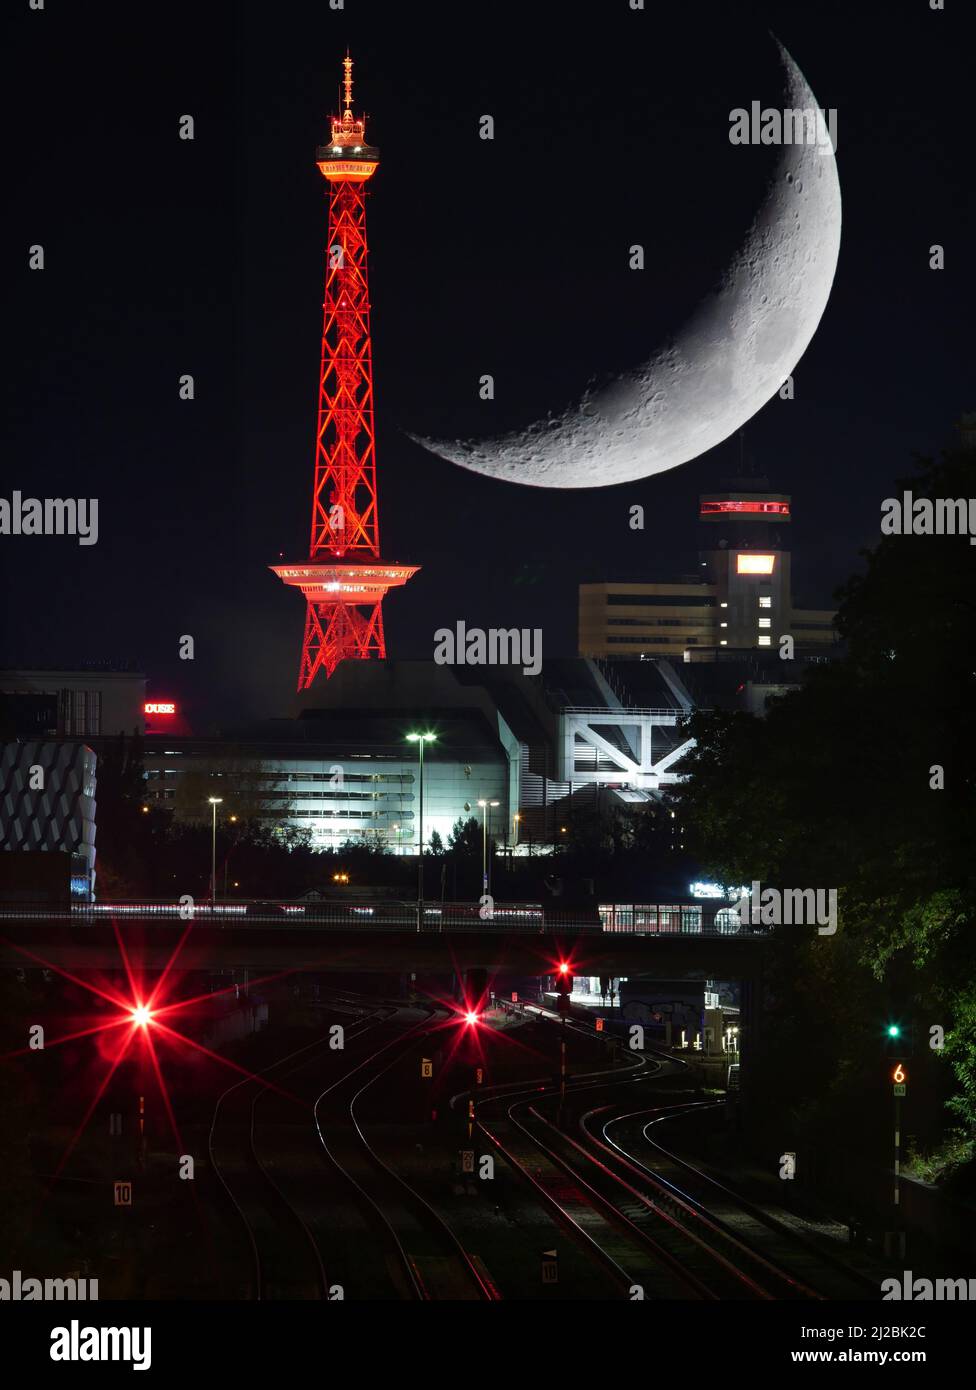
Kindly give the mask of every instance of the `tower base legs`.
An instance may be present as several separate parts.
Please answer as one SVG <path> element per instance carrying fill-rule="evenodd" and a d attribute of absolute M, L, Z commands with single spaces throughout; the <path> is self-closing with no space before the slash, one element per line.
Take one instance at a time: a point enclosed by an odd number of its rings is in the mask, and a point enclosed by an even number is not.
<path fill-rule="evenodd" d="M 345 659 L 386 658 L 381 602 L 357 607 L 344 603 L 323 603 L 308 601 L 298 688 L 298 692 L 309 689 L 320 670 L 324 670 L 327 679 L 331 676 L 339 662 Z"/>

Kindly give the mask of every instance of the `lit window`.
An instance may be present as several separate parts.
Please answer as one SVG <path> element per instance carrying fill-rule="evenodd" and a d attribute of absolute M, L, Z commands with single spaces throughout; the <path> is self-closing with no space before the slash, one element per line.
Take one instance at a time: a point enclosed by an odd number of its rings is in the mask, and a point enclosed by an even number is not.
<path fill-rule="evenodd" d="M 771 596 L 760 596 L 758 602 L 759 608 L 771 608 L 772 603 Z"/>
<path fill-rule="evenodd" d="M 736 557 L 738 574 L 768 575 L 773 573 L 775 560 L 775 556 L 770 554 L 738 553 Z"/>
<path fill-rule="evenodd" d="M 758 645 L 762 647 L 763 646 L 771 646 L 771 636 L 758 636 Z"/>
<path fill-rule="evenodd" d="M 771 619 L 767 618 L 760 618 L 758 621 L 758 625 L 760 629 L 766 628 L 767 629 L 771 627 Z"/>

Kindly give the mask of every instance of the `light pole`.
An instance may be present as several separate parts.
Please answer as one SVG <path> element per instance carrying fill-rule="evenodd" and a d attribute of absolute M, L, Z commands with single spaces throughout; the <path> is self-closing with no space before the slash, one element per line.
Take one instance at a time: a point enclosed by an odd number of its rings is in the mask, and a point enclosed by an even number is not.
<path fill-rule="evenodd" d="M 429 732 L 424 733 L 411 733 L 406 736 L 406 741 L 418 744 L 419 764 L 419 831 L 418 854 L 418 896 L 417 929 L 419 933 L 422 929 L 424 920 L 423 836 L 423 800 L 424 778 L 424 746 L 426 742 L 436 741 L 436 734 Z"/>
<path fill-rule="evenodd" d="M 483 893 L 487 893 L 489 889 L 489 883 L 487 849 L 487 820 L 490 807 L 497 807 L 500 803 L 496 800 L 490 801 L 483 799 L 479 799 L 478 804 L 483 810 Z"/>
<path fill-rule="evenodd" d="M 215 898 L 216 868 L 216 811 L 217 805 L 222 803 L 223 798 L 210 796 L 208 800 L 212 807 L 212 860 L 211 883 L 211 911 L 214 912 Z"/>
<path fill-rule="evenodd" d="M 520 814 L 517 811 L 513 816 L 513 848 L 517 848 L 519 843 L 519 825 L 521 818 Z"/>
<path fill-rule="evenodd" d="M 224 874 L 224 895 L 226 903 L 229 896 L 228 888 L 229 862 L 233 852 L 234 844 L 232 843 L 225 857 Z M 231 824 L 235 824 L 238 820 L 237 815 L 231 815 L 228 819 Z"/>

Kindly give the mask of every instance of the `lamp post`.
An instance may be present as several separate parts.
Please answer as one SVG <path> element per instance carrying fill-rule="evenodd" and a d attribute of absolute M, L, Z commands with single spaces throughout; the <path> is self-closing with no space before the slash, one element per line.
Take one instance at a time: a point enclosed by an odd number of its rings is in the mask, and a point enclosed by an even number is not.
<path fill-rule="evenodd" d="M 211 910 L 213 914 L 215 902 L 216 864 L 216 811 L 217 805 L 222 803 L 223 798 L 217 797 L 209 797 L 208 800 L 212 807 L 212 860 L 211 883 Z"/>
<path fill-rule="evenodd" d="M 419 808 L 418 875 L 418 894 L 417 927 L 418 933 L 422 930 L 424 919 L 423 835 L 424 750 L 425 743 L 436 741 L 436 734 L 429 732 L 424 733 L 411 733 L 405 736 L 407 741 L 418 745 L 419 763 Z"/>
<path fill-rule="evenodd" d="M 500 803 L 496 800 L 490 801 L 483 799 L 479 799 L 478 804 L 483 810 L 483 893 L 487 893 L 489 889 L 489 883 L 487 849 L 487 820 L 490 807 L 497 807 Z"/>
<path fill-rule="evenodd" d="M 520 814 L 517 811 L 513 816 L 513 848 L 517 848 L 519 843 L 519 825 L 521 818 Z"/>

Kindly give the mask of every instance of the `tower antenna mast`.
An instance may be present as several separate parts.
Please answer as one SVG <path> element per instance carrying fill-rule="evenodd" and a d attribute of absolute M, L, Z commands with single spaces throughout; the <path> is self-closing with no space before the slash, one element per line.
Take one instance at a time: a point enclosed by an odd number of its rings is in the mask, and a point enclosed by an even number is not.
<path fill-rule="evenodd" d="M 382 603 L 389 589 L 404 585 L 418 569 L 380 559 L 365 194 L 379 161 L 379 150 L 366 142 L 364 117 L 354 117 L 352 106 L 352 58 L 346 54 L 338 115 L 331 117 L 331 142 L 316 151 L 317 167 L 329 185 L 329 216 L 318 414 L 313 475 L 311 535 L 308 562 L 270 567 L 283 582 L 300 590 L 306 599 L 306 619 L 298 682 L 299 691 L 308 689 L 322 670 L 328 679 L 342 659 L 386 658 Z"/>

